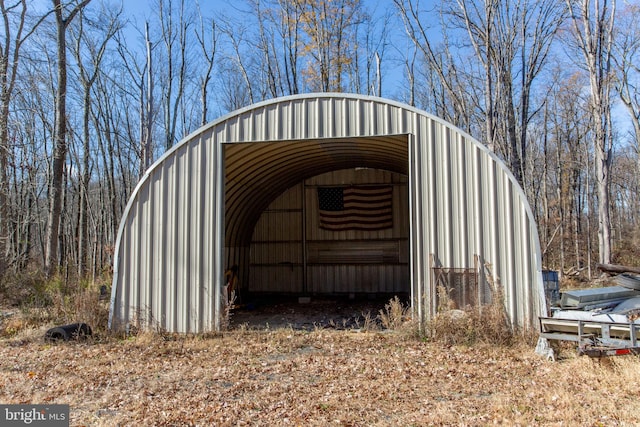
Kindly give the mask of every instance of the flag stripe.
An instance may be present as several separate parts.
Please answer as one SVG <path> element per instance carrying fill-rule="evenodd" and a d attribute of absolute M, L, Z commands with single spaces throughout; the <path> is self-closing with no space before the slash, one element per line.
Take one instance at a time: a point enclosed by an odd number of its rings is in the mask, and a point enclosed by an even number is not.
<path fill-rule="evenodd" d="M 352 187 L 319 187 L 318 192 L 320 224 L 321 228 L 334 231 L 351 230 L 379 230 L 393 227 L 392 207 L 393 191 L 393 186 L 354 186 Z"/>

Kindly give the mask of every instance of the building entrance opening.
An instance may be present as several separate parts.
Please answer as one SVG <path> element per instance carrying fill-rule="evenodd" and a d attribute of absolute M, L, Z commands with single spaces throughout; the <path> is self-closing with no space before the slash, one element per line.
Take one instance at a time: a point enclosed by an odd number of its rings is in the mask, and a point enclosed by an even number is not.
<path fill-rule="evenodd" d="M 393 297 L 405 304 L 410 305 L 409 252 L 408 185 L 406 175 L 376 168 L 356 167 L 328 172 L 305 179 L 285 191 L 263 211 L 254 229 L 250 246 L 248 279 L 240 291 L 231 319 L 232 326 L 247 325 L 254 327 L 273 327 L 277 325 L 305 329 L 321 327 L 342 328 L 359 328 L 371 325 Z"/>

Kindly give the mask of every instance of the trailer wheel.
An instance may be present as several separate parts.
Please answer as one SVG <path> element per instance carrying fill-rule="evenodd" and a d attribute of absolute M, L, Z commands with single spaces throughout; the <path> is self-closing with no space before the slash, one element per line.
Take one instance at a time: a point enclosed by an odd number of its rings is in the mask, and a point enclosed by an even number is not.
<path fill-rule="evenodd" d="M 76 323 L 72 324 L 56 327 L 49 329 L 45 334 L 45 340 L 50 341 L 61 341 L 59 340 L 67 341 L 71 339 L 83 339 L 92 334 L 91 328 L 85 323 Z"/>

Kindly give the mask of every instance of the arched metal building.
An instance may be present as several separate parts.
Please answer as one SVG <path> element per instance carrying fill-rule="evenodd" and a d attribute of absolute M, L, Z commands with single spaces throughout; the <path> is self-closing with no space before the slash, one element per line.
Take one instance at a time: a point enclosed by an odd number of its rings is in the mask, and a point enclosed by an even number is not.
<path fill-rule="evenodd" d="M 437 312 L 437 287 L 443 282 L 459 304 L 489 302 L 494 284 L 502 286 L 506 311 L 515 328 L 536 328 L 537 317 L 546 311 L 538 236 L 532 213 L 524 193 L 502 161 L 470 136 L 444 121 L 408 105 L 379 98 L 356 95 L 323 93 L 299 95 L 268 100 L 231 113 L 190 134 L 152 165 L 136 187 L 123 214 L 116 243 L 109 326 L 118 330 L 131 324 L 177 332 L 202 332 L 220 329 L 222 310 L 221 292 L 225 268 L 233 264 L 240 265 L 240 279 L 249 290 L 296 294 L 406 292 L 411 298 L 414 315 L 426 321 Z M 352 191 L 385 193 L 384 212 L 367 206 L 368 218 L 343 217 L 332 225 L 331 214 L 345 214 Z M 472 287 L 468 285 L 468 271 L 479 273 Z M 458 277 L 461 284 L 451 287 Z"/>

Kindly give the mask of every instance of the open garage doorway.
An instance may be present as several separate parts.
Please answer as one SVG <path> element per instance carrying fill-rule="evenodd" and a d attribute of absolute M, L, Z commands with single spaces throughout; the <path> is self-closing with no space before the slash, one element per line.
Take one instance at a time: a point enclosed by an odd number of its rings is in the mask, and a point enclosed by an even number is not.
<path fill-rule="evenodd" d="M 320 327 L 357 328 L 374 319 L 391 299 L 397 297 L 405 305 L 410 305 L 409 237 L 410 233 L 408 180 L 406 174 L 407 162 L 407 135 L 383 138 L 353 138 L 336 141 L 320 141 L 298 142 L 295 150 L 289 152 L 290 144 L 282 143 L 260 144 L 260 153 L 256 152 L 256 143 L 246 148 L 253 150 L 249 157 L 239 144 L 227 147 L 227 202 L 237 204 L 243 193 L 237 186 L 241 180 L 243 188 L 256 190 L 261 184 L 267 192 L 296 176 L 297 182 L 282 190 L 260 211 L 256 211 L 250 241 L 245 249 L 229 255 L 244 260 L 243 264 L 228 262 L 239 266 L 240 278 L 230 319 L 231 327 L 246 326 L 257 328 L 282 326 L 307 329 Z M 267 180 L 263 169 L 256 164 L 266 158 L 278 159 L 279 167 L 267 169 L 274 175 Z M 326 164 L 316 159 L 306 162 L 308 150 L 331 154 Z M 233 221 L 227 221 L 225 228 L 229 234 L 238 229 Z M 233 219 L 235 210 L 233 205 L 226 208 L 227 218 Z M 243 175 L 237 167 L 238 161 L 247 167 Z M 231 249 L 234 241 L 232 234 L 227 240 Z"/>

